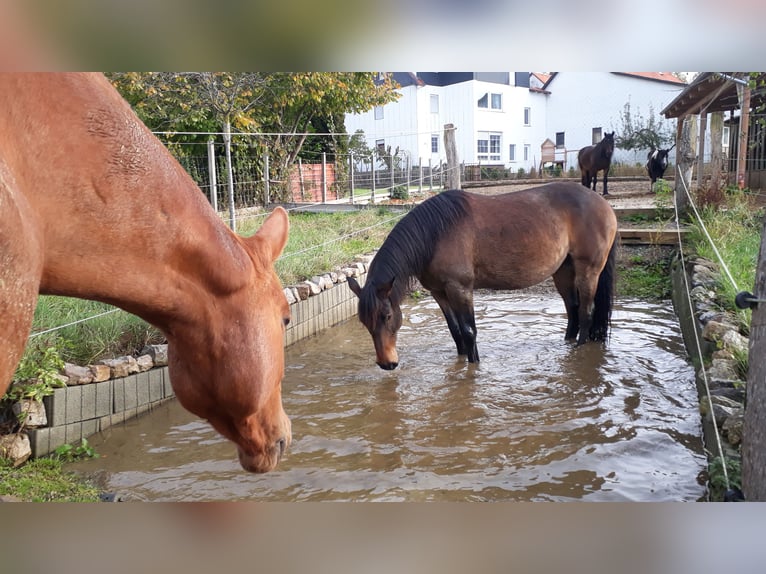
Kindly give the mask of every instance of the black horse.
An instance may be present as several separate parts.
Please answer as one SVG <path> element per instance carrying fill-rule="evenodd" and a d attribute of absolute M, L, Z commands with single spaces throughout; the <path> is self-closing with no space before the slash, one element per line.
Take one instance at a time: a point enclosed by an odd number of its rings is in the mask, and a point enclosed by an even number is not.
<path fill-rule="evenodd" d="M 675 144 L 670 148 L 665 150 L 652 148 L 647 156 L 647 162 L 646 166 L 647 172 L 651 180 L 651 189 L 653 189 L 656 181 L 664 176 L 664 173 L 668 165 L 668 155 L 675 145 Z"/>
<path fill-rule="evenodd" d="M 598 144 L 585 147 L 579 150 L 578 155 L 578 163 L 581 173 L 581 183 L 590 189 L 592 183 L 592 189 L 596 191 L 597 172 L 603 169 L 603 195 L 608 195 L 607 183 L 608 179 L 608 174 L 614 149 L 614 132 L 604 134 L 603 138 Z"/>

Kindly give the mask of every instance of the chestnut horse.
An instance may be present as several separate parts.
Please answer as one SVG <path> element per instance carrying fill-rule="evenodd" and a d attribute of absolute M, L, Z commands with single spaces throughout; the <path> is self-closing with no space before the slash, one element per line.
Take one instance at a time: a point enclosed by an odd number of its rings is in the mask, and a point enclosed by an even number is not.
<path fill-rule="evenodd" d="M 188 174 L 144 125 L 105 77 L 91 74 L 0 74 L 0 318 L 0 396 L 6 391 L 30 333 L 38 293 L 97 300 L 118 306 L 158 327 L 167 336 L 171 385 L 184 408 L 207 420 L 220 433 L 237 444 L 241 467 L 254 473 L 273 470 L 291 439 L 290 422 L 282 408 L 281 385 L 284 368 L 283 336 L 290 309 L 272 265 L 284 248 L 288 234 L 288 217 L 282 208 L 275 209 L 255 235 L 245 239 L 230 232 Z"/>
<path fill-rule="evenodd" d="M 559 182 L 520 191 L 490 196 L 451 190 L 432 197 L 416 207 L 397 223 L 373 259 L 363 288 L 351 277 L 348 285 L 359 298 L 359 318 L 372 336 L 379 367 L 389 371 L 399 365 L 396 344 L 397 334 L 402 322 L 401 302 L 408 289 L 411 277 L 417 277 L 424 288 L 429 290 L 443 312 L 459 355 L 466 355 L 469 362 L 479 362 L 472 290 L 479 288 L 516 290 L 535 285 L 550 276 L 563 299 L 568 319 L 565 338 L 582 344 L 588 341 L 605 341 L 608 335 L 612 307 L 617 230 L 616 216 L 606 200 L 575 183 Z"/>
<path fill-rule="evenodd" d="M 585 147 L 579 150 L 578 155 L 578 165 L 581 172 L 581 183 L 586 187 L 596 190 L 597 175 L 598 171 L 603 171 L 603 195 L 608 195 L 607 183 L 608 181 L 608 174 L 614 149 L 614 132 L 604 134 L 603 138 L 598 144 Z"/>

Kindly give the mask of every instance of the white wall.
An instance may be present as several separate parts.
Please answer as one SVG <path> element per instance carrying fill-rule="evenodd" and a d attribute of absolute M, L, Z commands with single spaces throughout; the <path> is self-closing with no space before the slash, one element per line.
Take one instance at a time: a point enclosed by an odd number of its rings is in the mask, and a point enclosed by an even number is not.
<path fill-rule="evenodd" d="M 479 132 L 501 133 L 500 161 L 483 160 L 482 163 L 501 164 L 512 169 L 536 167 L 540 159 L 540 146 L 545 137 L 545 99 L 541 94 L 530 92 L 528 88 L 497 84 L 472 80 L 448 86 L 408 86 L 399 90 L 402 95 L 398 102 L 385 106 L 383 120 L 374 120 L 374 110 L 358 115 L 347 115 L 345 120 L 348 133 L 361 129 L 365 132 L 368 146 L 373 147 L 376 141 L 382 139 L 394 149 L 398 146 L 409 151 L 415 165 L 420 160 L 427 166 L 429 158 L 434 166 L 446 161 L 443 132 L 444 125 L 450 123 L 456 126 L 456 141 L 459 160 L 468 164 L 477 163 L 477 141 Z M 478 100 L 485 93 L 502 93 L 502 110 L 478 108 Z M 433 93 L 439 97 L 439 113 L 431 113 L 430 97 Z M 523 126 L 523 110 L 526 106 L 531 108 L 531 126 Z M 439 152 L 431 153 L 431 134 L 439 135 Z M 509 162 L 509 146 L 516 143 L 516 161 Z M 525 144 L 530 145 L 529 160 L 523 161 L 523 149 Z"/>
<path fill-rule="evenodd" d="M 546 136 L 555 142 L 556 132 L 565 132 L 565 146 L 569 152 L 567 166 L 576 165 L 576 150 L 592 144 L 592 128 L 601 127 L 603 133 L 615 131 L 619 134 L 622 128 L 620 116 L 626 103 L 630 103 L 631 114 L 636 118 L 639 113 L 646 121 L 652 108 L 655 118 L 664 122 L 664 127 L 674 134 L 676 122 L 664 120 L 661 110 L 676 97 L 684 87 L 655 81 L 606 72 L 560 72 L 549 84 L 547 89 L 551 92 L 547 97 L 547 121 Z M 627 151 L 616 148 L 612 161 L 627 163 L 645 163 L 647 150 Z M 671 161 L 675 160 L 672 150 Z"/>

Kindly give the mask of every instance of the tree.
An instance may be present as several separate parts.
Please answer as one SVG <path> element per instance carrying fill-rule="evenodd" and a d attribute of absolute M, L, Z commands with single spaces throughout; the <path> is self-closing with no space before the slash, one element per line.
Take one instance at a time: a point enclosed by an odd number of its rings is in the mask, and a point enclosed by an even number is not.
<path fill-rule="evenodd" d="M 630 102 L 628 100 L 620 114 L 621 128 L 616 130 L 615 144 L 618 148 L 628 150 L 660 149 L 674 141 L 673 132 L 665 126 L 663 121 L 656 118 L 653 107 L 649 104 L 649 116 L 645 119 L 640 112 L 632 113 Z"/>
<path fill-rule="evenodd" d="M 249 144 L 261 151 L 268 150 L 272 179 L 288 182 L 287 171 L 296 160 L 310 134 L 316 133 L 312 147 L 337 154 L 348 137 L 340 139 L 338 135 L 346 132 L 342 119 L 346 113 L 358 113 L 398 100 L 397 87 L 390 74 L 309 72 L 301 73 L 235 73 L 206 72 L 202 73 L 137 73 L 111 74 L 110 78 L 151 129 L 195 131 L 218 131 L 222 126 L 224 134 L 230 133 L 227 124 L 233 133 L 255 133 Z M 276 199 L 286 199 L 287 186 L 275 195 Z M 198 136 L 187 136 L 184 141 L 200 141 Z"/>

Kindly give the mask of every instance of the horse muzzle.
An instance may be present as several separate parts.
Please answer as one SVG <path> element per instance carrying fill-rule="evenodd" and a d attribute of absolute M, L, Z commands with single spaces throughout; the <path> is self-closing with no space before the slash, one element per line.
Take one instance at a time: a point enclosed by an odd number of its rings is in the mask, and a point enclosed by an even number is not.
<path fill-rule="evenodd" d="M 398 362 L 391 361 L 387 362 L 378 361 L 377 364 L 381 369 L 388 370 L 393 370 L 398 366 Z"/>
<path fill-rule="evenodd" d="M 292 438 L 288 435 L 277 440 L 264 452 L 253 454 L 246 452 L 242 447 L 238 447 L 238 456 L 240 464 L 245 471 L 256 473 L 265 473 L 274 470 L 289 446 Z"/>

